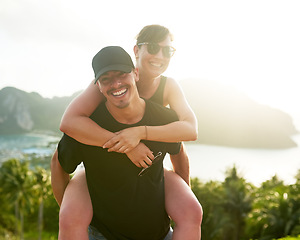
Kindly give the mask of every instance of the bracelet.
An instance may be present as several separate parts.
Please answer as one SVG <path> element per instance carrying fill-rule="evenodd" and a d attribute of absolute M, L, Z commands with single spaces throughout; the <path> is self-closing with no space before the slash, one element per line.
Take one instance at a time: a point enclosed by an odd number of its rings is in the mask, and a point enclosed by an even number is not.
<path fill-rule="evenodd" d="M 146 141 L 148 136 L 147 131 L 147 126 L 145 124 L 145 139 Z"/>

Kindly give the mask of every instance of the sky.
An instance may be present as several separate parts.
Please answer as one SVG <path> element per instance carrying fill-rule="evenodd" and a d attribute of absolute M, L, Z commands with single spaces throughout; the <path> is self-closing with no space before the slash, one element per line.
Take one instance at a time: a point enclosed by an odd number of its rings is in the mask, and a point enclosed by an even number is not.
<path fill-rule="evenodd" d="M 68 96 L 87 87 L 93 78 L 91 63 L 92 57 L 103 47 L 110 45 L 121 45 L 133 56 L 133 47 L 136 35 L 145 25 L 158 24 L 168 27 L 174 36 L 173 45 L 177 50 L 165 75 L 172 77 L 179 81 L 189 79 L 213 81 L 225 85 L 229 85 L 245 93 L 257 102 L 286 111 L 300 124 L 300 117 L 300 0 L 188 0 L 182 1 L 166 0 L 162 1 L 122 0 L 99 1 L 95 0 L 80 1 L 76 0 L 51 0 L 47 1 L 31 0 L 0 0 L 0 89 L 7 86 L 12 86 L 28 92 L 37 92 L 44 97 Z"/>

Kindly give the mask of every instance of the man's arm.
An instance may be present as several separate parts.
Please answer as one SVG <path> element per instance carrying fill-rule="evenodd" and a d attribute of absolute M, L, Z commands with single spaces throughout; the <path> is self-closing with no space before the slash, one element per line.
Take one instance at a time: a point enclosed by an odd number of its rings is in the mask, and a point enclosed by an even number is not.
<path fill-rule="evenodd" d="M 64 192 L 70 180 L 70 178 L 69 174 L 64 171 L 60 164 L 58 160 L 58 154 L 57 150 L 56 150 L 52 158 L 51 163 L 51 183 L 53 191 L 54 196 L 59 206 L 60 206 L 63 198 Z"/>
<path fill-rule="evenodd" d="M 190 186 L 190 173 L 189 160 L 183 144 L 181 144 L 181 148 L 179 153 L 174 155 L 170 155 L 170 159 L 172 163 L 174 171 Z"/>

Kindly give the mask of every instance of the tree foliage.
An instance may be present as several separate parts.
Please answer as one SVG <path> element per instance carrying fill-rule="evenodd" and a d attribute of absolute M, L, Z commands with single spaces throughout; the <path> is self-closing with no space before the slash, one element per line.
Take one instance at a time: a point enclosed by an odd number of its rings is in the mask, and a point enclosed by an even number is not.
<path fill-rule="evenodd" d="M 300 216 L 299 212 L 300 200 L 300 173 L 296 177 L 296 183 L 291 185 L 285 185 L 283 181 L 276 176 L 257 187 L 247 182 L 239 175 L 235 166 L 227 170 L 224 182 L 211 181 L 206 183 L 202 183 L 196 178 L 192 180 L 192 189 L 203 207 L 204 213 L 202 225 L 202 240 L 245 240 L 251 239 L 270 240 L 290 236 L 297 237 L 300 233 Z"/>
<path fill-rule="evenodd" d="M 202 240 L 246 240 L 250 239 L 269 240 L 277 239 L 288 240 L 300 239 L 300 215 L 300 170 L 295 179 L 295 184 L 287 185 L 276 176 L 269 180 L 264 182 L 258 187 L 247 182 L 238 172 L 237 168 L 234 166 L 226 171 L 224 182 L 217 181 L 201 182 L 197 177 L 191 180 L 192 189 L 203 208 L 204 212 L 202 227 Z M 2 207 L 0 217 L 0 239 L 26 239 L 26 236 L 35 234 L 27 239 L 41 239 L 45 232 L 52 233 L 50 238 L 48 234 L 45 239 L 55 239 L 58 231 L 58 216 L 59 208 L 52 194 L 50 179 L 50 170 L 39 167 L 31 168 L 28 161 L 21 161 L 14 158 L 3 163 L 0 169 L 0 203 Z"/>
<path fill-rule="evenodd" d="M 2 206 L 6 206 L 5 211 L 1 213 L 1 217 L 0 220 L 2 228 L 0 228 L 0 235 L 6 235 L 13 232 L 13 235 L 19 236 L 19 239 L 24 239 L 24 229 L 29 230 L 35 225 L 39 233 L 39 240 L 41 238 L 43 218 L 44 202 L 54 201 L 52 194 L 50 180 L 50 172 L 44 169 L 38 167 L 33 170 L 29 169 L 29 161 L 22 161 L 15 159 L 10 159 L 2 164 L 0 171 L 0 190 Z M 58 215 L 58 206 L 53 204 L 52 208 Z M 32 220 L 33 216 L 35 218 L 34 225 Z M 54 221 L 58 221 L 57 217 Z"/>

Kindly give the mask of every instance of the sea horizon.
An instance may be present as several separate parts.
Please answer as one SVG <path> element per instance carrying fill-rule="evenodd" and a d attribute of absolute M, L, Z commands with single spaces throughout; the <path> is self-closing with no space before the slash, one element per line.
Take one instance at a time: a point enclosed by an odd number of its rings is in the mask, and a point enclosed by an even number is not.
<path fill-rule="evenodd" d="M 190 162 L 190 169 L 191 177 L 196 177 L 204 182 L 213 181 L 224 181 L 226 170 L 236 166 L 239 176 L 244 178 L 248 181 L 258 186 L 263 182 L 271 179 L 275 174 L 287 184 L 293 184 L 297 173 L 300 169 L 300 134 L 296 134 L 292 139 L 297 143 L 297 147 L 285 149 L 259 149 L 239 148 L 211 145 L 206 145 L 194 143 L 185 143 Z M 30 133 L 32 134 L 10 135 L 0 135 L 0 163 L 8 159 L 13 158 L 24 159 L 24 156 L 32 154 L 43 157 L 52 155 L 56 147 L 56 144 L 59 140 L 59 136 Z M 171 168 L 171 163 L 168 155 L 163 163 L 167 168 Z"/>

